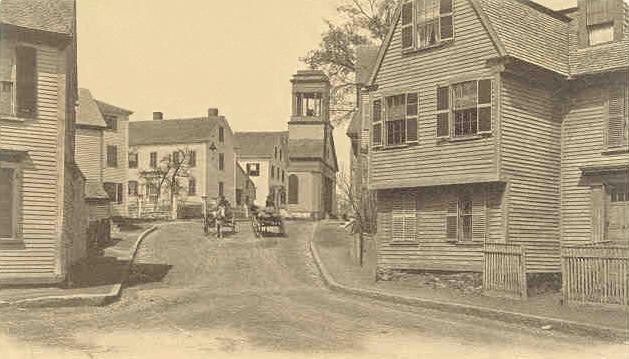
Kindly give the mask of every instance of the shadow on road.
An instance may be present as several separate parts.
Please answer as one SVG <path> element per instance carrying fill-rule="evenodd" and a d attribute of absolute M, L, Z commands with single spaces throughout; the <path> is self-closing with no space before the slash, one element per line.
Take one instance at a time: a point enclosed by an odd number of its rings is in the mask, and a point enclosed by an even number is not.
<path fill-rule="evenodd" d="M 72 287 L 77 288 L 83 288 L 114 284 L 119 283 L 123 276 L 128 265 L 128 261 L 119 259 L 115 257 L 103 256 L 95 257 L 90 259 L 89 263 L 82 264 L 74 268 L 72 278 Z"/>
<path fill-rule="evenodd" d="M 139 263 L 134 263 L 131 268 L 131 272 L 125 284 L 127 287 L 131 287 L 150 283 L 161 282 L 163 279 L 169 272 L 173 266 L 168 264 Z"/>

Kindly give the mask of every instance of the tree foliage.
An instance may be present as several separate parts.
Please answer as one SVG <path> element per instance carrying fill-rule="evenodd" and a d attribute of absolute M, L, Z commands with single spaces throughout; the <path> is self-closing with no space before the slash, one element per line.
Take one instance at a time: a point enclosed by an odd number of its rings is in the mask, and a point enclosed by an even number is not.
<path fill-rule="evenodd" d="M 192 155 L 192 151 L 187 148 L 180 148 L 162 157 L 156 167 L 148 170 L 140 171 L 141 178 L 145 181 L 146 184 L 154 186 L 156 190 L 156 198 L 158 202 L 160 197 L 163 192 L 167 192 L 170 197 L 171 204 L 176 194 L 186 187 L 182 183 L 182 179 L 189 177 L 190 159 Z"/>
<path fill-rule="evenodd" d="M 356 55 L 356 47 L 364 45 L 372 45 L 379 46 L 384 40 L 392 23 L 396 4 L 396 0 L 342 0 L 343 1 L 337 8 L 340 20 L 335 23 L 326 19 L 328 27 L 323 34 L 318 48 L 310 51 L 301 60 L 313 69 L 322 69 L 328 76 L 333 86 L 332 91 L 332 115 L 333 121 L 340 123 L 351 117 L 355 107 L 354 99 L 355 87 Z"/>

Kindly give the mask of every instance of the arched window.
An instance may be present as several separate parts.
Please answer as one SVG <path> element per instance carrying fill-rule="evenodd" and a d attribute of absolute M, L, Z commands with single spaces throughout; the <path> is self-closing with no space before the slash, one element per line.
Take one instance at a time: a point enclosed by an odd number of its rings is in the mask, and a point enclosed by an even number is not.
<path fill-rule="evenodd" d="M 298 204 L 299 202 L 299 180 L 297 176 L 298 175 L 293 174 L 289 176 L 288 185 L 289 192 L 288 197 L 288 203 L 291 204 Z"/>

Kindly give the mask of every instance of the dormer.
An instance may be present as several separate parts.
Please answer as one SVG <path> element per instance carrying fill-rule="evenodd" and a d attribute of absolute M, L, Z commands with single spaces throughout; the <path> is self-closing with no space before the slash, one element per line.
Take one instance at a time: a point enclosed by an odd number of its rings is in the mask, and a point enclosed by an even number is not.
<path fill-rule="evenodd" d="M 291 122 L 309 122 L 313 121 L 320 122 L 329 122 L 330 84 L 328 77 L 322 71 L 316 70 L 301 70 L 296 73 L 291 80 L 292 86 L 292 111 Z"/>
<path fill-rule="evenodd" d="M 625 7 L 622 0 L 578 0 L 578 18 L 579 46 L 582 48 L 600 45 L 613 42 L 618 41 L 623 37 L 624 27 Z"/>

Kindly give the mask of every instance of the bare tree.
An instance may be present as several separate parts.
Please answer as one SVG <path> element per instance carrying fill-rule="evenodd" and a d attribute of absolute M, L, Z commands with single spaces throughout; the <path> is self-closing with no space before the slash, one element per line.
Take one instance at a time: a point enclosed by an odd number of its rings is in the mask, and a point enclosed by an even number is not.
<path fill-rule="evenodd" d="M 365 233 L 375 233 L 375 224 L 376 204 L 372 193 L 365 188 L 356 186 L 350 177 L 344 171 L 340 171 L 337 175 L 337 181 L 338 193 L 340 196 L 339 201 L 342 209 L 344 208 L 350 211 L 354 221 L 352 232 L 357 233 L 359 237 L 359 246 L 358 250 L 359 256 L 359 265 L 363 265 Z"/>

